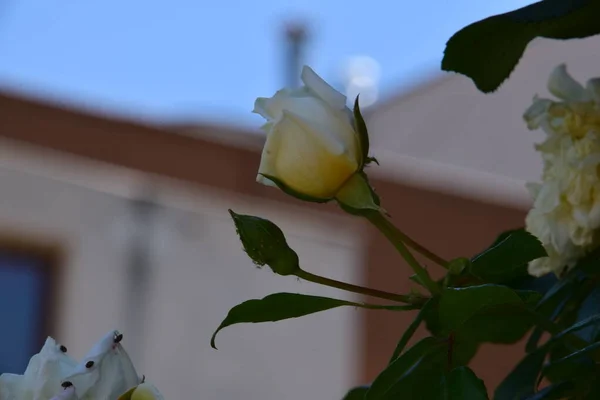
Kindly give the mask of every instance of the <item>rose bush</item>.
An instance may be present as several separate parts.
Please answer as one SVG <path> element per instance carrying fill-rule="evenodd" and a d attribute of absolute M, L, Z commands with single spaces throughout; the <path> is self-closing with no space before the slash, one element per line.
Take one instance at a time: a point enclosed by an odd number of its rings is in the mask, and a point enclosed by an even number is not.
<path fill-rule="evenodd" d="M 305 87 L 297 91 L 281 90 L 271 99 L 257 99 L 256 110 L 267 117 L 267 138 L 259 173 L 259 182 L 276 185 L 288 193 L 303 200 L 326 201 L 335 198 L 348 213 L 366 218 L 387 238 L 414 273 L 410 278 L 414 285 L 408 294 L 391 293 L 338 281 L 313 274 L 301 268 L 301 256 L 289 247 L 283 232 L 271 221 L 230 211 L 244 250 L 257 266 L 268 265 L 273 272 L 389 301 L 396 304 L 360 303 L 294 293 L 278 293 L 244 302 L 232 308 L 212 336 L 211 345 L 215 348 L 215 337 L 223 329 L 235 324 L 285 320 L 344 306 L 395 311 L 418 310 L 414 320 L 400 337 L 388 363 L 372 383 L 349 390 L 344 400 L 394 400 L 399 399 L 488 400 L 491 393 L 469 364 L 483 343 L 516 344 L 527 336 L 524 358 L 494 391 L 494 400 L 600 399 L 600 379 L 597 373 L 600 362 L 600 315 L 597 311 L 600 294 L 600 82 L 596 79 L 590 80 L 585 88 L 570 77 L 562 64 L 549 77 L 548 88 L 558 101 L 537 98 L 523 116 L 530 129 L 543 128 L 548 138 L 536 147 L 542 157 L 544 171 L 541 182 L 527 184 L 535 201 L 522 228 L 512 229 L 499 235 L 487 248 L 474 256 L 446 260 L 413 240 L 392 223 L 370 186 L 361 165 L 366 158 L 363 147 L 356 151 L 357 144 L 368 144 L 366 127 L 358 109 L 358 97 L 352 114 L 341 105 L 346 101 L 306 67 L 303 73 Z M 412 254 L 413 250 L 446 270 L 443 278 L 433 279 L 428 268 Z M 412 337 L 423 324 L 427 329 L 426 335 L 411 345 Z M 377 207 L 361 207 L 369 201 Z"/>

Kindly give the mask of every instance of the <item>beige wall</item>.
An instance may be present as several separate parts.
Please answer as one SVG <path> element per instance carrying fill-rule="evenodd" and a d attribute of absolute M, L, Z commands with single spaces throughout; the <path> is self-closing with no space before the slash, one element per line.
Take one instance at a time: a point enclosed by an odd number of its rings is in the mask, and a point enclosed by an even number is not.
<path fill-rule="evenodd" d="M 353 308 L 334 310 L 300 319 L 272 324 L 242 325 L 223 330 L 218 339 L 219 352 L 209 348 L 210 336 L 231 307 L 240 302 L 279 291 L 298 292 L 354 299 L 345 293 L 274 275 L 269 269 L 256 269 L 242 250 L 227 212 L 229 206 L 239 212 L 264 216 L 279 224 L 307 270 L 350 282 L 356 282 L 360 276 L 361 240 L 353 220 L 347 218 L 219 191 L 203 186 L 191 187 L 156 177 L 159 202 L 164 206 L 157 218 L 148 319 L 124 322 L 127 301 L 126 282 L 128 210 L 127 199 L 143 181 L 144 176 L 125 169 L 111 167 L 1 142 L 0 151 L 0 231 L 17 231 L 26 236 L 62 243 L 66 250 L 66 264 L 61 277 L 59 319 L 56 335 L 76 356 L 81 357 L 92 342 L 111 329 L 120 328 L 125 334 L 124 345 L 135 339 L 126 333 L 141 325 L 141 352 L 131 351 L 140 371 L 159 386 L 167 398 L 177 399 L 196 398 L 200 392 L 203 399 L 340 399 L 359 372 L 359 313 Z"/>

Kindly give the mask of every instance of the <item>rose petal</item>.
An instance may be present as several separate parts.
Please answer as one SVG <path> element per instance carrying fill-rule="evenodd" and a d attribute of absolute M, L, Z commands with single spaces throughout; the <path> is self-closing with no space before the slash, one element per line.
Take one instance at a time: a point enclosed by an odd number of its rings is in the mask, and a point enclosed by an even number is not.
<path fill-rule="evenodd" d="M 78 398 L 75 391 L 75 388 L 71 386 L 63 390 L 58 394 L 50 399 L 53 400 L 77 400 Z"/>
<path fill-rule="evenodd" d="M 111 331 L 95 344 L 82 361 L 74 370 L 72 374 L 63 380 L 72 382 L 79 397 L 87 396 L 93 398 L 102 399 L 116 398 L 127 389 L 136 385 L 140 382 L 138 375 L 128 355 L 120 343 L 115 343 L 114 339 L 116 331 Z"/>
<path fill-rule="evenodd" d="M 586 90 L 589 95 L 596 103 L 596 104 L 600 105 L 600 78 L 595 78 L 588 80 L 588 81 L 586 85 Z"/>
<path fill-rule="evenodd" d="M 12 374 L 8 373 L 3 373 L 5 374 L 0 375 L 0 399 L 13 400 L 17 400 L 21 399 L 24 387 L 24 377 L 21 375 Z"/>
<path fill-rule="evenodd" d="M 293 190 L 306 195 L 323 199 L 332 198 L 342 185 L 358 168 L 358 162 L 344 151 L 344 147 L 326 132 L 314 132 L 315 127 L 300 117 L 292 113 L 284 112 L 284 117 L 274 125 L 272 131 L 269 136 L 263 153 L 265 161 L 261 164 L 260 173 L 266 173 L 280 179 Z"/>
<path fill-rule="evenodd" d="M 302 81 L 311 92 L 312 92 L 334 109 L 339 110 L 343 110 L 346 106 L 347 99 L 346 96 L 336 90 L 325 81 L 308 66 L 305 65 L 302 70 L 301 77 Z"/>
<path fill-rule="evenodd" d="M 549 78 L 548 83 L 548 88 L 551 93 L 562 100 L 575 101 L 584 101 L 588 99 L 587 93 L 581 84 L 571 77 L 568 72 L 565 64 L 561 64 L 554 69 Z"/>

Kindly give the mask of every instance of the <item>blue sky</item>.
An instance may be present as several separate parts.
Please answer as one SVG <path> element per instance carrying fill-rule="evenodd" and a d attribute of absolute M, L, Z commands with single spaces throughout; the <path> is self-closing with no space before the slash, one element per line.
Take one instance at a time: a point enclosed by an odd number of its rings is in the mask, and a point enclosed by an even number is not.
<path fill-rule="evenodd" d="M 531 3 L 523 0 L 484 1 L 480 0 L 376 0 L 370 1 L 336 0 L 0 0 L 0 87 L 7 87 L 102 111 L 155 119 L 213 120 L 235 124 L 257 124 L 260 119 L 249 114 L 256 96 L 270 96 L 283 83 L 281 30 L 284 20 L 300 18 L 311 23 L 311 33 L 306 62 L 328 80 L 337 80 L 343 62 L 350 56 L 365 55 L 374 58 L 381 66 L 380 89 L 384 97 L 437 71 L 446 40 L 457 30 L 473 21 Z"/>

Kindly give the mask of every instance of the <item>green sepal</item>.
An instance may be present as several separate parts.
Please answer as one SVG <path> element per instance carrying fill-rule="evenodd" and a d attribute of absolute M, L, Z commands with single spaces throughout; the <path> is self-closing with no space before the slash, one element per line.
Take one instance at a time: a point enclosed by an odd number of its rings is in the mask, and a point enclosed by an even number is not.
<path fill-rule="evenodd" d="M 361 152 L 361 165 L 360 170 L 372 160 L 368 155 L 369 151 L 369 139 L 368 130 L 360 109 L 359 102 L 359 95 L 357 95 L 354 104 L 353 112 L 354 118 L 354 127 L 359 139 L 359 143 Z"/>
<path fill-rule="evenodd" d="M 375 194 L 368 181 L 367 175 L 363 172 L 358 172 L 352 176 L 336 194 L 336 200 L 345 211 L 354 215 L 361 215 L 365 210 L 378 211 L 380 210 L 379 204 L 379 199 Z"/>

